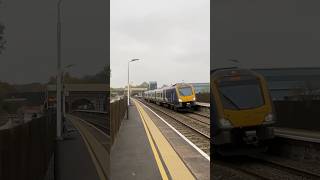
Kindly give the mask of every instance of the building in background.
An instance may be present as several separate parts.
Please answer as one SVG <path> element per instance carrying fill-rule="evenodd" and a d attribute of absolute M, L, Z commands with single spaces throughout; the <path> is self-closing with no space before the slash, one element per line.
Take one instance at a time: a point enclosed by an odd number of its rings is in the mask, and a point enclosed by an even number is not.
<path fill-rule="evenodd" d="M 192 84 L 195 90 L 196 96 L 196 101 L 200 102 L 209 103 L 210 103 L 210 83 L 190 83 L 188 84 Z"/>
<path fill-rule="evenodd" d="M 210 93 L 210 83 L 189 83 L 192 84 L 195 90 L 196 95 L 197 94 L 202 93 Z"/>
<path fill-rule="evenodd" d="M 251 69 L 261 74 L 266 78 L 273 100 L 297 99 L 297 97 L 306 96 L 312 96 L 314 99 L 319 97 L 320 93 L 320 68 L 267 68 L 263 69 Z"/>
<path fill-rule="evenodd" d="M 152 90 L 157 89 L 157 82 L 155 81 L 150 81 L 149 84 L 149 88 L 147 89 Z"/>

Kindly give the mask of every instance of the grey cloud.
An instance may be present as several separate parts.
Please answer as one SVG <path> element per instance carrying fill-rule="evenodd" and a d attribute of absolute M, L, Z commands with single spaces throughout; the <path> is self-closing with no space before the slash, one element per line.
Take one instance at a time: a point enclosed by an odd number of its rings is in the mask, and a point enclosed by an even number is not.
<path fill-rule="evenodd" d="M 213 32 L 212 51 L 213 62 L 211 68 L 223 67 L 232 65 L 226 59 L 237 59 L 241 61 L 242 66 L 247 67 L 308 67 L 320 66 L 319 60 L 320 56 L 319 52 L 320 44 L 320 14 L 317 8 L 311 7 L 319 7 L 320 1 L 286 0 L 279 1 L 275 0 L 264 1 L 248 0 L 239 1 L 225 0 L 218 0 L 214 2 L 213 11 Z"/>
<path fill-rule="evenodd" d="M 0 56 L 0 80 L 18 83 L 45 82 L 49 79 L 49 76 L 55 75 L 56 71 L 56 1 L 46 0 L 7 0 L 1 10 L 1 17 L 6 26 L 6 38 L 8 42 L 7 48 L 3 55 Z M 108 63 L 107 50 L 109 42 L 107 42 L 108 31 L 107 20 L 107 1 L 93 0 L 88 1 L 86 0 L 63 0 L 62 5 L 62 56 L 63 64 L 76 64 L 76 66 L 69 71 L 79 76 L 89 74 L 93 74 L 101 70 Z"/>
<path fill-rule="evenodd" d="M 209 61 L 210 54 L 209 50 L 210 46 L 210 33 L 209 0 L 195 1 L 190 0 L 186 1 L 177 0 L 171 1 L 167 0 L 159 1 L 152 1 L 154 4 L 144 0 L 136 1 L 134 5 L 125 3 L 129 1 L 118 1 L 111 1 L 111 66 L 113 74 L 112 84 L 115 86 L 123 86 L 126 82 L 126 70 L 120 69 L 126 67 L 126 62 L 131 58 L 138 57 L 144 60 L 131 66 L 134 70 L 132 74 L 132 79 L 134 83 L 140 83 L 143 81 L 155 80 L 162 84 L 168 84 L 178 82 L 183 80 L 188 81 L 192 81 L 205 82 L 209 81 Z M 118 72 L 123 75 L 114 75 Z M 122 9 L 121 13 L 118 9 Z"/>

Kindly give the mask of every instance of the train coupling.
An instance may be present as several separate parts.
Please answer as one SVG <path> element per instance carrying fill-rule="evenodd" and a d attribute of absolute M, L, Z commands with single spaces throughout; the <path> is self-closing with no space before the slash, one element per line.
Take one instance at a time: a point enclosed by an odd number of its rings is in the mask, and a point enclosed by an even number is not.
<path fill-rule="evenodd" d="M 247 143 L 246 144 L 254 145 L 258 145 L 259 141 L 258 140 L 257 134 L 255 130 L 251 130 L 253 131 L 247 131 L 245 132 L 245 136 L 243 137 L 243 141 Z"/>

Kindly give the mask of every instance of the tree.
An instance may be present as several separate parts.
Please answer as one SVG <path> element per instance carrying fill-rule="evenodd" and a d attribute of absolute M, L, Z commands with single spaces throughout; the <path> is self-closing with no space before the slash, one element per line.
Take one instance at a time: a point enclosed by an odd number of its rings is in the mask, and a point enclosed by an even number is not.
<path fill-rule="evenodd" d="M 311 101 L 316 99 L 319 95 L 319 85 L 318 85 L 311 81 L 307 80 L 305 82 L 303 87 L 297 87 L 292 91 L 292 95 L 296 98 L 301 101 L 307 102 L 309 105 L 311 102 Z"/>
<path fill-rule="evenodd" d="M 2 53 L 5 48 L 5 46 L 6 42 L 4 37 L 5 25 L 4 27 L 3 23 L 0 22 L 0 54 L 2 54 Z M 0 6 L 2 3 L 2 1 L 0 0 Z"/>
<path fill-rule="evenodd" d="M 4 37 L 3 38 L 4 34 L 4 28 L 3 24 L 0 24 L 0 53 L 1 55 L 5 47 L 5 42 L 6 44 Z"/>
<path fill-rule="evenodd" d="M 4 106 L 4 102 L 3 101 L 9 93 L 14 92 L 15 90 L 15 88 L 11 85 L 7 83 L 3 82 L 0 82 L 0 113 L 4 111 L 2 110 L 6 109 L 2 106 Z"/>
<path fill-rule="evenodd" d="M 11 85 L 7 83 L 3 82 L 0 82 L 0 100 L 6 97 L 6 95 L 15 91 L 15 88 Z"/>
<path fill-rule="evenodd" d="M 49 79 L 48 84 L 56 84 L 56 77 L 51 76 Z"/>
<path fill-rule="evenodd" d="M 87 75 L 83 77 L 76 77 L 72 76 L 69 72 L 64 73 L 64 83 L 71 84 L 83 84 L 102 83 L 110 83 L 110 70 L 109 66 L 105 66 L 102 70 L 97 73 L 93 75 Z M 56 84 L 56 77 L 52 77 L 54 76 L 50 77 L 48 84 Z"/>

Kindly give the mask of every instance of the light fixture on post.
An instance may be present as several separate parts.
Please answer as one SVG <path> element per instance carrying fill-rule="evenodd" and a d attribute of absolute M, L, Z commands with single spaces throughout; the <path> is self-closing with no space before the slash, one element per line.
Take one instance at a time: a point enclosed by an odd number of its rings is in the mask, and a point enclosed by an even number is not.
<path fill-rule="evenodd" d="M 130 76 L 129 78 L 130 74 L 130 63 L 133 62 L 141 60 L 139 59 L 130 59 L 132 60 L 128 61 L 128 77 L 127 92 L 127 120 L 129 116 L 129 113 L 130 99 Z"/>

